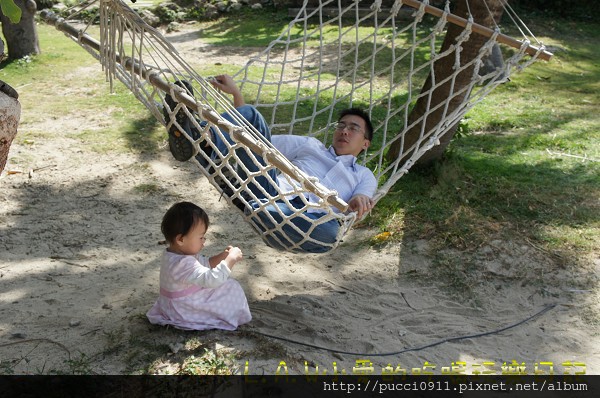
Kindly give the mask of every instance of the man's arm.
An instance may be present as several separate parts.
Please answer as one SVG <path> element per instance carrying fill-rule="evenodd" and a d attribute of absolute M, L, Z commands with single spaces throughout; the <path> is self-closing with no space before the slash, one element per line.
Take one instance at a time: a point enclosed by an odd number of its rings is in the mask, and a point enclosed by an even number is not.
<path fill-rule="evenodd" d="M 304 148 L 308 145 L 316 145 L 313 141 L 314 139 L 310 137 L 293 135 L 285 134 L 280 135 L 273 135 L 271 138 L 271 143 L 290 161 L 296 158 L 297 154 L 300 149 Z M 314 148 L 317 150 L 317 147 Z"/>
<path fill-rule="evenodd" d="M 366 195 L 362 194 L 358 194 L 353 196 L 349 202 L 349 210 L 357 212 L 358 219 L 361 219 L 364 214 L 370 212 L 374 206 L 374 202 L 373 199 Z"/>
<path fill-rule="evenodd" d="M 235 108 L 245 105 L 245 102 L 241 92 L 235 83 L 232 77 L 228 75 L 218 75 L 210 82 L 215 88 L 233 96 L 233 104 Z"/>
<path fill-rule="evenodd" d="M 375 203 L 372 198 L 374 196 L 377 189 L 377 181 L 372 171 L 365 167 L 361 167 L 360 183 L 358 185 L 354 190 L 353 195 L 349 201 L 349 210 L 357 212 L 358 219 L 362 218 L 364 214 L 368 213 L 373 208 Z"/>

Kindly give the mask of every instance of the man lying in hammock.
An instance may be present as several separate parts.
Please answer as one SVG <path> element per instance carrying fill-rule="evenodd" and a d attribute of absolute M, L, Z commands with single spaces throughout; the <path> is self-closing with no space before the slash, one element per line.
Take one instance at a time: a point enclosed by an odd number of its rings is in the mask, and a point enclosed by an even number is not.
<path fill-rule="evenodd" d="M 359 109 L 353 108 L 342 111 L 336 125 L 332 144 L 328 149 L 317 138 L 292 135 L 271 135 L 269 127 L 263 117 L 254 106 L 246 105 L 240 90 L 229 75 L 221 75 L 212 80 L 213 87 L 233 96 L 233 104 L 237 111 L 297 167 L 307 174 L 318 178 L 321 184 L 337 192 L 339 197 L 348 203 L 350 210 L 356 212 L 359 219 L 367 212 L 371 210 L 374 204 L 372 198 L 377 188 L 377 182 L 371 170 L 357 163 L 357 156 L 370 145 L 374 129 L 367 113 Z M 311 239 L 300 244 L 300 251 L 319 253 L 328 251 L 336 240 L 340 226 L 338 221 L 334 219 L 317 225 L 310 234 Z M 287 191 L 292 190 L 288 179 L 276 176 L 276 170 L 270 169 L 268 177 L 259 177 L 254 180 L 264 189 L 249 187 L 259 199 L 265 198 L 264 191 L 275 197 L 278 190 Z M 288 205 L 279 200 L 277 210 L 271 205 L 265 207 L 272 217 L 262 212 L 256 212 L 261 222 L 254 223 L 264 231 L 264 225 L 270 228 L 274 227 L 271 217 L 278 222 L 282 221 L 281 213 L 287 216 L 293 215 L 296 209 L 290 209 Z M 296 229 L 288 225 L 284 225 L 278 240 L 268 239 L 270 245 L 277 248 L 283 248 L 282 243 L 288 248 L 306 239 Z M 303 217 L 293 217 L 289 220 L 304 233 L 314 226 L 306 218 L 316 221 L 325 214 L 310 210 L 303 213 Z M 192 145 L 183 136 L 179 138 L 170 133 L 170 147 L 173 154 L 178 160 L 185 160 L 176 149 Z M 241 150 L 236 156 L 250 171 L 258 171 L 257 165 L 245 151 Z M 213 143 L 224 155 L 228 150 L 228 145 L 222 141 L 222 136 L 213 133 Z M 296 198 L 289 202 L 298 209 L 304 206 L 303 200 Z M 233 124 L 238 124 L 228 113 L 221 115 Z M 223 136 L 231 143 L 228 133 L 223 130 Z M 274 187 L 269 181 L 276 181 L 279 187 Z M 185 153 L 193 153 L 191 148 L 185 148 Z M 166 97 L 166 102 L 170 105 L 171 99 Z M 254 157 L 262 163 L 262 158 Z M 177 117 L 184 114 L 180 112 Z M 193 136 L 189 130 L 188 135 Z"/>

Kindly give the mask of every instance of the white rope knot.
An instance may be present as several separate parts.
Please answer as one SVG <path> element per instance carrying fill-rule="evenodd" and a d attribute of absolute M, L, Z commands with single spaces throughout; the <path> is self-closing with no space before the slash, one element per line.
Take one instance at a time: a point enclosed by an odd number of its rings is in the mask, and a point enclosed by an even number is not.
<path fill-rule="evenodd" d="M 457 43 L 461 43 L 468 40 L 472 32 L 472 31 L 474 20 L 472 15 L 469 15 L 468 19 L 467 20 L 467 24 L 464 28 L 460 35 L 458 37 L 456 41 Z"/>
<path fill-rule="evenodd" d="M 427 4 L 428 6 L 428 0 L 422 0 L 418 10 L 414 14 L 414 18 L 416 22 L 421 22 L 423 18 L 426 13 L 425 8 Z"/>
<path fill-rule="evenodd" d="M 377 12 L 381 12 L 381 10 L 382 0 L 375 0 L 371 6 L 370 9 Z"/>
<path fill-rule="evenodd" d="M 433 29 L 436 35 L 441 34 L 444 30 L 447 23 L 447 18 L 448 14 L 450 14 L 449 4 L 447 2 L 446 6 L 443 11 L 442 15 L 436 24 Z"/>
<path fill-rule="evenodd" d="M 531 43 L 529 39 L 525 38 L 522 42 L 522 43 L 519 50 L 521 54 L 525 54 L 528 47 L 529 47 Z M 538 51 L 539 53 L 539 50 Z"/>
<path fill-rule="evenodd" d="M 390 12 L 395 19 L 403 6 L 403 1 L 401 0 L 396 0 L 392 6 Z"/>

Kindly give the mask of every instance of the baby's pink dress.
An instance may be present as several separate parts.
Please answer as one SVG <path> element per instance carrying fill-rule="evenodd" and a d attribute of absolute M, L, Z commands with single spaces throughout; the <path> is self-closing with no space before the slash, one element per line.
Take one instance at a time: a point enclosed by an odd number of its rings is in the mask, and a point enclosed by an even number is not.
<path fill-rule="evenodd" d="M 165 251 L 164 261 L 160 271 L 160 296 L 146 315 L 152 324 L 171 325 L 179 329 L 192 330 L 222 329 L 229 330 L 234 330 L 240 325 L 251 321 L 251 316 L 246 297 L 242 288 L 238 282 L 229 278 L 230 270 L 223 261 L 211 270 L 207 257 L 200 255 L 194 256 L 177 254 Z"/>

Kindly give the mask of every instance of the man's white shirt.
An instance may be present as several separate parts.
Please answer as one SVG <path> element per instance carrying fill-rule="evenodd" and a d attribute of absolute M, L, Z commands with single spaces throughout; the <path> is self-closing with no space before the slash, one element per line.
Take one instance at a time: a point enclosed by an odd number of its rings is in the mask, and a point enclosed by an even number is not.
<path fill-rule="evenodd" d="M 297 167 L 310 176 L 318 177 L 320 183 L 329 189 L 337 191 L 339 197 L 347 203 L 355 195 L 362 194 L 372 198 L 377 188 L 377 182 L 371 170 L 357 163 L 357 158 L 352 155 L 337 155 L 332 145 L 328 148 L 316 138 L 311 137 L 288 135 L 272 135 L 272 144 L 289 160 Z M 294 186 L 301 186 L 298 182 L 279 174 L 277 183 L 283 193 L 293 191 Z M 307 199 L 311 202 L 318 202 L 318 197 L 311 193 L 306 193 Z M 308 211 L 319 211 L 312 209 Z"/>

